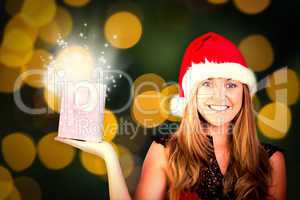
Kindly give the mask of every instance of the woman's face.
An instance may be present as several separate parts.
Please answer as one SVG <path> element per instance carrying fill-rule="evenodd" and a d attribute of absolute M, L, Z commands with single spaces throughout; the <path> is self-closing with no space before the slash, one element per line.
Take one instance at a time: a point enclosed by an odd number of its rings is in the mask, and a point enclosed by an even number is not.
<path fill-rule="evenodd" d="M 198 87 L 197 96 L 197 106 L 198 110 L 202 116 L 211 124 L 215 126 L 220 126 L 230 122 L 234 118 L 241 108 L 243 95 L 243 85 L 241 82 L 230 79 L 222 78 L 209 78 L 199 83 Z"/>

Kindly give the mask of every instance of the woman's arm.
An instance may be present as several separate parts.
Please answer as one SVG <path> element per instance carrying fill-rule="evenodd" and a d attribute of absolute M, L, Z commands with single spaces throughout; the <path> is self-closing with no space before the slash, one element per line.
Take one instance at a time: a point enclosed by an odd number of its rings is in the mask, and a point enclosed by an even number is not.
<path fill-rule="evenodd" d="M 71 139 L 65 139 L 56 137 L 55 140 L 58 141 L 65 143 L 80 149 L 83 151 L 93 154 L 102 158 L 103 158 L 106 164 L 107 172 L 109 187 L 109 195 L 111 200 L 131 200 L 131 199 L 122 171 L 118 157 L 115 151 L 110 143 L 104 141 L 99 143 L 91 142 L 80 141 Z"/>
<path fill-rule="evenodd" d="M 109 154 L 107 154 L 104 158 L 106 164 L 107 172 L 109 187 L 109 195 L 111 200 L 131 200 L 130 194 L 129 194 L 128 190 L 122 171 L 119 160 L 117 154 L 113 151 L 115 153 Z"/>
<path fill-rule="evenodd" d="M 146 157 L 144 161 L 141 175 L 135 195 L 135 199 L 140 200 L 154 200 L 165 199 L 165 193 L 167 181 L 165 170 L 166 162 L 166 152 L 164 147 L 160 144 L 153 142 L 150 147 L 147 153 Z M 59 138 L 55 138 L 55 140 L 65 143 L 80 149 L 84 151 L 98 156 L 104 159 L 106 164 L 109 187 L 109 194 L 111 200 L 131 200 L 131 199 L 122 171 L 118 157 L 111 144 L 107 142 L 96 143 L 80 141 L 76 140 Z"/>
<path fill-rule="evenodd" d="M 156 200 L 165 199 L 166 194 L 167 182 L 167 177 L 165 171 L 166 163 L 166 153 L 165 148 L 161 145 L 153 141 L 148 151 L 144 161 L 140 178 L 135 195 L 134 199 L 139 200 L 145 200 L 143 199 L 152 200 Z"/>
<path fill-rule="evenodd" d="M 270 162 L 272 169 L 272 183 L 269 189 L 269 194 L 277 200 L 285 200 L 286 198 L 286 170 L 284 154 L 282 152 L 278 151 L 277 151 L 271 156 L 270 161 Z"/>

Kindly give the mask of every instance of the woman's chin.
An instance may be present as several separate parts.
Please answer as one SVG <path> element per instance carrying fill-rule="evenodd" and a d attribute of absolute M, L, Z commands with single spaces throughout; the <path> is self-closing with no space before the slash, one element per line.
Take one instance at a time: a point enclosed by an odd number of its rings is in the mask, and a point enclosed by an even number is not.
<path fill-rule="evenodd" d="M 210 123 L 209 124 L 215 127 L 219 127 L 220 125 L 220 127 L 225 125 L 226 124 L 230 122 L 231 121 L 225 120 L 206 120 Z"/>

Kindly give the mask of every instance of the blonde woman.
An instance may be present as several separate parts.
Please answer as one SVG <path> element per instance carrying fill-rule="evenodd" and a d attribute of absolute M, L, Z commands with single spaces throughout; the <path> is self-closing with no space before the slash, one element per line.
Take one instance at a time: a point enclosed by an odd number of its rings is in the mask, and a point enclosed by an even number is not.
<path fill-rule="evenodd" d="M 225 38 L 215 33 L 207 33 L 191 42 L 185 52 L 179 75 L 180 94 L 171 100 L 171 113 L 182 117 L 180 126 L 176 132 L 169 135 L 163 135 L 152 143 L 145 158 L 140 178 L 134 198 L 138 200 L 157 200 L 161 199 L 180 200 L 189 199 L 193 200 L 230 199 L 246 200 L 267 199 L 282 200 L 286 199 L 286 174 L 284 154 L 283 150 L 273 145 L 260 142 L 257 137 L 251 96 L 257 91 L 255 75 L 247 66 L 243 57 L 235 45 Z M 65 139 L 57 139 L 63 142 L 104 158 L 107 164 L 110 198 L 114 200 L 131 199 L 121 171 L 117 156 L 109 143 L 103 142 L 98 144 Z"/>

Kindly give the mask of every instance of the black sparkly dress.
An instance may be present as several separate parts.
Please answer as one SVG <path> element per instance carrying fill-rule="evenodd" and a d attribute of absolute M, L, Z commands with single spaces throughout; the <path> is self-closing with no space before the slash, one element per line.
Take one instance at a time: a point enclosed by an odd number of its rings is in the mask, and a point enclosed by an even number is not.
<path fill-rule="evenodd" d="M 201 180 L 196 189 L 192 190 L 194 192 L 183 192 L 180 197 L 180 200 L 200 200 L 198 199 L 205 200 L 229 200 L 234 199 L 234 193 L 224 194 L 223 189 L 223 180 L 224 176 L 221 171 L 218 164 L 216 159 L 215 154 L 210 156 L 210 165 L 203 170 L 201 172 L 200 176 Z M 267 143 L 261 143 L 270 158 L 277 150 L 285 153 L 284 149 L 278 147 L 274 145 Z M 157 135 L 153 138 L 155 142 L 165 146 L 167 141 L 171 136 L 169 133 L 164 135 Z M 208 136 L 210 142 L 213 142 L 212 136 Z"/>

